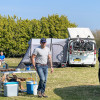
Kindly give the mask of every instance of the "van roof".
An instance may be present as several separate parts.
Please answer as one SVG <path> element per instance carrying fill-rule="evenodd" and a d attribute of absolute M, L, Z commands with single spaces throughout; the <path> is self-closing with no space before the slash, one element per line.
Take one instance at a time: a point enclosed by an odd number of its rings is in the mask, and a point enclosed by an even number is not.
<path fill-rule="evenodd" d="M 72 38 L 77 38 L 78 35 L 80 39 L 81 38 L 88 38 L 86 37 L 93 39 L 94 39 L 94 37 L 92 33 L 89 28 L 68 28 L 69 37 Z"/>

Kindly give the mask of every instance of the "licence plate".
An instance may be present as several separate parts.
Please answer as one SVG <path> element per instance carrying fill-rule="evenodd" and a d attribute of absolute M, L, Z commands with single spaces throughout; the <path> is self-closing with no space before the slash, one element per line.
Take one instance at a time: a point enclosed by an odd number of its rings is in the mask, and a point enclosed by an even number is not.
<path fill-rule="evenodd" d="M 74 59 L 74 61 L 81 61 L 81 59 Z"/>

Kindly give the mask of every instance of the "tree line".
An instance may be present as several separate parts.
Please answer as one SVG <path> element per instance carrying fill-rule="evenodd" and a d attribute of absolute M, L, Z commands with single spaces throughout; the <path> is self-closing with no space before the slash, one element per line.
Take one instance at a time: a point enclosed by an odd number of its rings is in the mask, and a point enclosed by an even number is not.
<path fill-rule="evenodd" d="M 16 15 L 12 16 L 1 16 L 0 14 L 0 51 L 3 51 L 7 58 L 8 57 L 22 57 L 25 53 L 28 47 L 28 41 L 32 38 L 43 38 L 41 37 L 48 38 L 60 38 L 65 39 L 63 38 L 68 38 L 68 33 L 67 28 L 72 27 L 76 27 L 78 26 L 74 23 L 72 23 L 68 20 L 67 16 L 61 15 L 62 16 L 56 15 L 48 15 L 48 17 L 43 17 L 40 19 L 39 20 L 35 19 L 30 20 L 28 19 L 21 19 L 21 16 L 19 19 Z"/>

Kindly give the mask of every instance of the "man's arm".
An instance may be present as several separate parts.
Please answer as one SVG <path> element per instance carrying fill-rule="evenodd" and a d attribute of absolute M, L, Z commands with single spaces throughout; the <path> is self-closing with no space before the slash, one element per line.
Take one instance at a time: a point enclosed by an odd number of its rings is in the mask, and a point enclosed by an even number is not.
<path fill-rule="evenodd" d="M 37 70 L 35 66 L 35 59 L 36 55 L 33 54 L 32 57 L 32 63 L 34 67 L 35 70 Z"/>
<path fill-rule="evenodd" d="M 51 55 L 49 53 L 48 57 L 50 64 L 51 70 L 51 74 L 53 72 L 53 68 Z"/>

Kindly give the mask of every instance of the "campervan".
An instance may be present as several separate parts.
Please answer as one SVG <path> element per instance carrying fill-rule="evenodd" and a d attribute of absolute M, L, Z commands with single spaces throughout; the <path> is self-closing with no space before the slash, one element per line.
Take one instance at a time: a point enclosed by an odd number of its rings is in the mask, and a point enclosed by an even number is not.
<path fill-rule="evenodd" d="M 96 63 L 96 43 L 94 39 L 94 37 L 89 28 L 68 28 L 69 37 L 68 42 L 67 58 L 67 63 L 70 65 L 88 65 L 92 67 L 94 67 Z"/>

